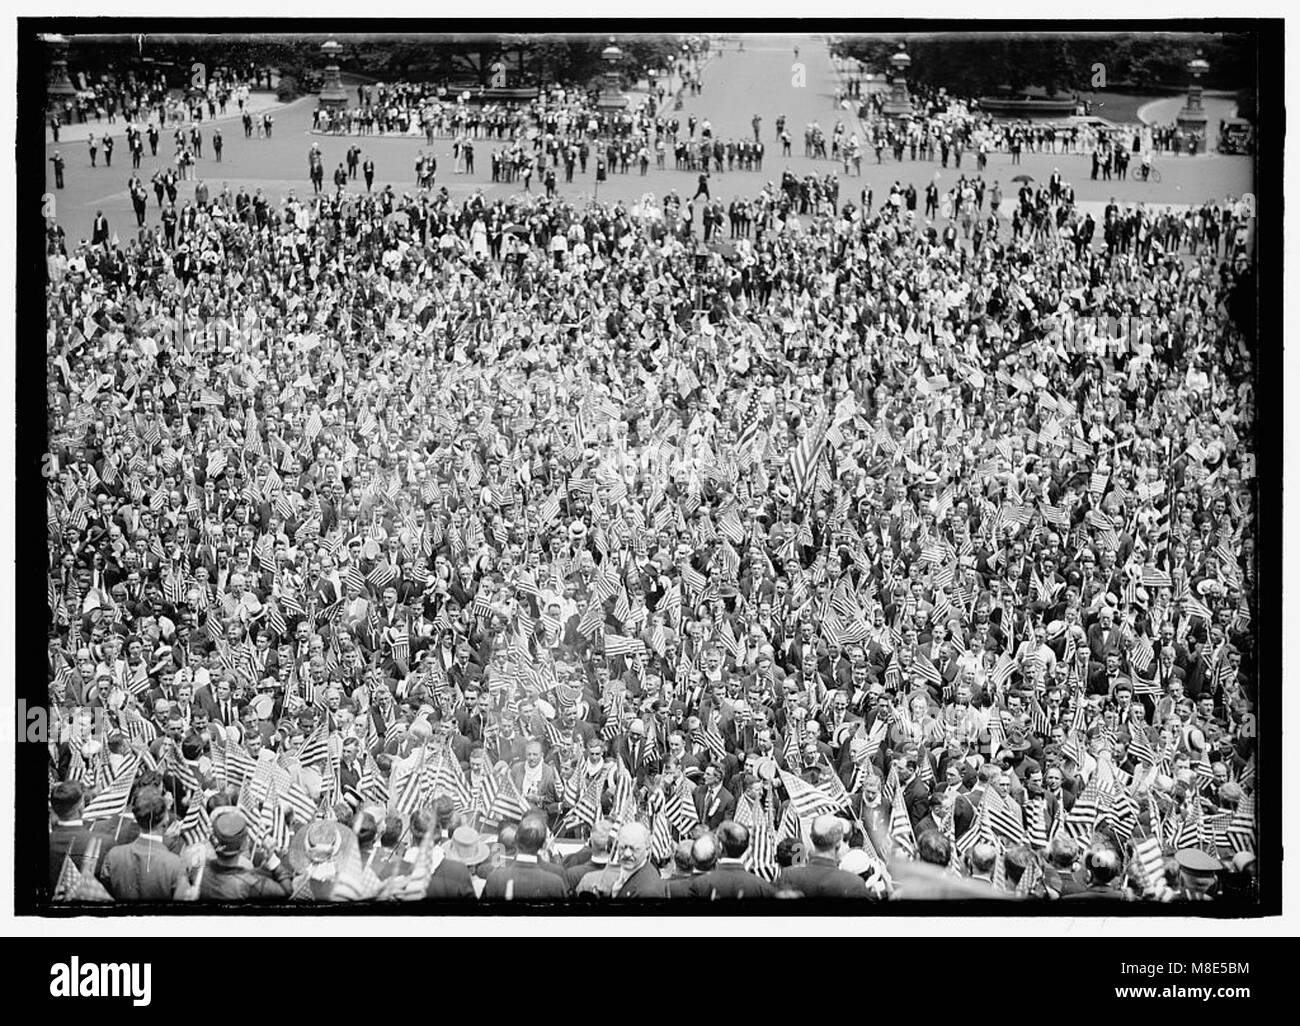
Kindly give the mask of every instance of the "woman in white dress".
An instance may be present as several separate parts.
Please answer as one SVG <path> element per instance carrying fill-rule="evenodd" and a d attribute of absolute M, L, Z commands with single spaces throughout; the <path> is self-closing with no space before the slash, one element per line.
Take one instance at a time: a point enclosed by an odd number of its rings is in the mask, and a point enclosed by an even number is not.
<path fill-rule="evenodd" d="M 471 249 L 474 256 L 487 260 L 489 253 L 486 223 L 480 215 L 474 222 L 471 228 Z"/>

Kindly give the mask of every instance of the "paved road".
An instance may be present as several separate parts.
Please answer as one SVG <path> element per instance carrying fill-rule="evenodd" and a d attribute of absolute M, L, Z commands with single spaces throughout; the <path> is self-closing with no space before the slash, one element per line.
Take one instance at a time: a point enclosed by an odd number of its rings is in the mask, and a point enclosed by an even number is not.
<path fill-rule="evenodd" d="M 711 194 L 725 199 L 756 195 L 766 181 L 777 181 L 785 167 L 797 174 L 839 172 L 839 164 L 802 158 L 802 127 L 815 119 L 828 133 L 841 116 L 850 132 L 857 126 L 851 111 L 835 111 L 833 101 L 836 74 L 823 41 L 812 37 L 767 36 L 747 38 L 743 53 L 731 41 L 722 56 L 713 56 L 704 69 L 702 95 L 686 98 L 682 113 L 708 119 L 721 138 L 751 136 L 751 116 L 760 113 L 767 154 L 762 172 L 726 172 L 711 179 Z M 310 134 L 314 97 L 307 97 L 277 111 L 273 139 L 245 139 L 237 122 L 224 128 L 224 163 L 215 163 L 209 147 L 210 129 L 205 131 L 205 157 L 196 167 L 214 194 L 227 182 L 233 191 L 243 184 L 277 199 L 292 189 L 299 197 L 312 191 L 307 176 L 307 152 L 312 141 L 321 142 L 327 178 L 356 141 L 377 166 L 376 189 L 391 183 L 398 193 L 413 190 L 416 155 L 428 148 L 422 138 L 340 138 Z M 1112 196 L 1122 202 L 1144 201 L 1156 205 L 1195 202 L 1251 191 L 1252 160 L 1246 157 L 1159 158 L 1162 184 L 1088 181 L 1088 157 L 1026 154 L 1021 165 L 1012 167 L 1009 156 L 991 156 L 984 178 L 1001 182 L 1005 194 L 1012 176 L 1025 172 L 1044 182 L 1058 165 L 1081 201 L 1105 203 Z M 136 224 L 125 188 L 132 168 L 120 134 L 113 167 L 91 169 L 84 142 L 58 147 L 67 161 L 66 188 L 55 193 L 55 215 L 73 242 L 88 237 L 96 210 L 103 210 L 113 231 L 125 240 Z M 841 181 L 841 200 L 857 200 L 868 185 L 878 200 L 894 181 L 922 186 L 937 174 L 941 190 L 948 188 L 960 174 L 974 172 L 969 158 L 961 169 L 941 169 L 938 162 L 885 160 L 879 167 L 869 154 L 861 176 Z M 697 185 L 695 173 L 651 170 L 649 174 L 612 175 L 599 192 L 600 200 L 638 201 L 644 193 L 692 195 Z M 440 139 L 432 148 L 441 168 L 436 182 L 458 199 L 480 188 L 490 198 L 513 195 L 518 185 L 494 186 L 490 180 L 489 143 L 476 146 L 476 175 L 452 175 L 451 139 Z M 579 175 L 572 186 L 561 186 L 561 193 L 576 202 L 586 202 L 594 188 L 594 160 L 585 176 Z M 784 113 L 793 138 L 793 157 L 784 160 L 774 139 L 776 117 Z M 159 158 L 145 157 L 140 172 L 147 185 L 152 172 L 170 158 L 170 136 L 161 143 Z M 151 192 L 147 225 L 157 225 L 159 212 Z M 194 181 L 181 183 L 179 203 L 193 196 Z M 47 190 L 53 191 L 52 168 L 47 164 Z M 350 191 L 365 188 L 360 181 L 349 183 Z M 47 143 L 47 157 L 57 148 Z"/>

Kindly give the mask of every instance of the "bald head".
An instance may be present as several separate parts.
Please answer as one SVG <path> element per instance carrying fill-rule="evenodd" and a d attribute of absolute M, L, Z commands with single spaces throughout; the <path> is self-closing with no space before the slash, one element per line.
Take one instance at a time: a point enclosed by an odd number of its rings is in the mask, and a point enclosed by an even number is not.
<path fill-rule="evenodd" d="M 710 833 L 705 833 L 693 842 L 691 850 L 691 859 L 696 872 L 707 872 L 715 867 L 718 855 L 718 847 L 715 837 Z"/>
<path fill-rule="evenodd" d="M 997 849 L 994 845 L 982 842 L 976 844 L 971 851 L 969 858 L 972 872 L 976 874 L 988 874 L 993 870 L 997 857 Z"/>
<path fill-rule="evenodd" d="M 810 835 L 814 847 L 819 854 L 832 854 L 836 852 L 844 837 L 844 822 L 833 815 L 826 814 L 817 817 L 812 824 Z"/>

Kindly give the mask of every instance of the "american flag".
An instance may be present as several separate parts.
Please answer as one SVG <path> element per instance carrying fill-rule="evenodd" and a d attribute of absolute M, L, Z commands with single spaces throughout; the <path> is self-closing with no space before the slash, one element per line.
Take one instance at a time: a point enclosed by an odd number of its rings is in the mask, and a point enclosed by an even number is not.
<path fill-rule="evenodd" d="M 1157 756 L 1145 734 L 1141 729 L 1134 728 L 1131 734 L 1128 749 L 1129 756 L 1134 759 L 1136 764 L 1154 765 L 1157 760 Z"/>
<path fill-rule="evenodd" d="M 672 793 L 666 796 L 664 808 L 666 817 L 680 836 L 687 836 L 698 823 L 698 816 L 691 796 L 688 783 L 684 778 Z"/>
<path fill-rule="evenodd" d="M 92 838 L 87 849 L 80 857 L 84 868 L 78 868 L 70 851 L 66 856 L 52 898 L 56 902 L 112 902 L 113 898 L 100 882 L 95 878 L 93 870 L 98 863 L 101 844 L 98 838 Z"/>
<path fill-rule="evenodd" d="M 775 879 L 778 871 L 776 856 L 776 840 L 769 812 L 763 805 L 761 799 L 753 799 L 747 796 L 742 796 L 736 808 L 735 822 L 749 830 L 750 842 L 743 859 L 744 867 L 759 876 L 770 881 Z"/>
<path fill-rule="evenodd" d="M 606 634 L 604 641 L 604 650 L 607 657 L 623 656 L 635 654 L 645 654 L 645 643 L 637 639 L 616 635 Z"/>
<path fill-rule="evenodd" d="M 1101 797 L 1099 789 L 1094 785 L 1090 785 L 1077 799 L 1073 807 L 1057 820 L 1057 830 L 1077 841 L 1087 842 L 1098 819 Z"/>
<path fill-rule="evenodd" d="M 665 862 L 673 856 L 674 840 L 671 826 L 666 810 L 666 800 L 661 792 L 655 791 L 647 798 L 647 813 L 651 838 L 651 857 L 657 862 Z"/>
<path fill-rule="evenodd" d="M 600 798 L 604 788 L 605 780 L 604 774 L 600 774 L 586 784 L 575 805 L 566 816 L 560 827 L 561 833 L 580 825 L 592 827 L 600 816 Z"/>
<path fill-rule="evenodd" d="M 126 809 L 140 762 L 140 756 L 133 752 L 124 759 L 117 771 L 99 793 L 84 806 L 83 819 L 90 820 L 123 814 Z"/>
<path fill-rule="evenodd" d="M 801 495 L 806 491 L 812 475 L 820 461 L 826 445 L 826 419 L 823 415 L 804 437 L 791 455 L 790 468 L 796 495 Z"/>
<path fill-rule="evenodd" d="M 996 791 L 986 790 L 982 802 L 988 804 L 988 823 L 995 835 L 999 834 L 1014 844 L 1022 844 L 1028 840 L 1024 828 L 1021 810 L 1012 799 L 1005 799 Z"/>
<path fill-rule="evenodd" d="M 895 853 L 909 860 L 915 857 L 917 850 L 916 840 L 908 811 L 900 789 L 896 766 L 891 768 L 890 777 L 894 785 L 891 792 L 890 837 Z"/>
<path fill-rule="evenodd" d="M 1132 668 L 1140 673 L 1145 674 L 1150 668 L 1155 656 L 1154 650 L 1150 640 L 1145 634 L 1140 634 L 1131 649 L 1129 655 Z"/>
<path fill-rule="evenodd" d="M 801 819 L 833 811 L 836 807 L 834 801 L 822 790 L 799 777 L 785 770 L 779 770 L 780 777 L 791 802 Z"/>
<path fill-rule="evenodd" d="M 1244 851 L 1253 852 L 1255 848 L 1255 799 L 1253 795 L 1248 795 L 1234 812 L 1231 821 L 1225 830 L 1225 839 L 1228 847 L 1235 853 Z"/>
<path fill-rule="evenodd" d="M 739 435 L 737 441 L 737 451 L 742 462 L 746 461 L 752 457 L 749 450 L 758 432 L 761 421 L 761 401 L 760 390 L 756 386 L 751 393 L 748 402 L 742 415 Z"/>
<path fill-rule="evenodd" d="M 388 788 L 391 811 L 398 815 L 409 816 L 421 806 L 421 767 L 413 767 L 405 772 L 398 788 L 396 779 L 391 780 Z M 394 779 L 398 775 L 395 768 Z"/>

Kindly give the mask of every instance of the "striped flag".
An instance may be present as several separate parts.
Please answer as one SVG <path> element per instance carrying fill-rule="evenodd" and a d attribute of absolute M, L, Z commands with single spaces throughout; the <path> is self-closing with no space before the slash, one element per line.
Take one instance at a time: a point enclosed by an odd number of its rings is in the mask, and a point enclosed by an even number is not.
<path fill-rule="evenodd" d="M 101 842 L 95 837 L 81 858 L 84 869 L 78 869 L 70 852 L 66 855 L 52 898 L 54 902 L 110 902 L 114 900 L 107 890 L 94 876 L 93 869 L 98 862 Z"/>
<path fill-rule="evenodd" d="M 666 811 L 666 800 L 662 792 L 656 791 L 647 798 L 647 813 L 651 838 L 651 856 L 657 863 L 664 863 L 672 857 L 674 849 L 674 841 L 671 824 Z"/>
<path fill-rule="evenodd" d="M 776 840 L 769 813 L 760 800 L 742 796 L 736 808 L 735 822 L 747 828 L 750 834 L 750 843 L 743 859 L 744 867 L 755 874 L 770 881 L 776 878 L 778 871 L 776 856 Z"/>
<path fill-rule="evenodd" d="M 1135 862 L 1141 882 L 1145 890 L 1159 890 L 1164 883 L 1164 855 L 1158 837 L 1147 837 L 1136 843 L 1134 847 Z"/>
<path fill-rule="evenodd" d="M 745 409 L 742 415 L 740 431 L 737 441 L 737 452 L 742 464 L 751 460 L 752 456 L 749 450 L 758 432 L 761 421 L 761 405 L 760 390 L 756 386 L 751 393 Z"/>
<path fill-rule="evenodd" d="M 1066 835 L 1077 841 L 1088 842 L 1099 816 L 1100 792 L 1094 785 L 1090 785 L 1077 799 L 1073 807 L 1062 817 L 1058 820 L 1058 830 L 1063 830 Z"/>
<path fill-rule="evenodd" d="M 600 798 L 604 789 L 605 775 L 600 774 L 587 783 L 574 806 L 566 816 L 559 830 L 560 834 L 581 824 L 592 828 L 600 814 Z"/>
<path fill-rule="evenodd" d="M 781 780 L 793 805 L 801 819 L 833 811 L 836 807 L 833 801 L 825 792 L 786 770 L 779 770 Z"/>
<path fill-rule="evenodd" d="M 666 796 L 664 810 L 667 819 L 681 837 L 688 835 L 699 822 L 697 813 L 688 788 L 688 783 L 684 778 L 673 793 Z"/>
<path fill-rule="evenodd" d="M 133 751 L 124 761 L 115 774 L 102 790 L 84 806 L 83 819 L 90 820 L 118 815 L 125 812 L 140 762 L 140 756 Z"/>
<path fill-rule="evenodd" d="M 1244 851 L 1253 852 L 1256 846 L 1255 813 L 1255 799 L 1253 795 L 1248 795 L 1234 812 L 1232 818 L 1225 832 L 1225 839 L 1228 847 L 1235 853 Z"/>
<path fill-rule="evenodd" d="M 604 641 L 604 650 L 607 657 L 623 656 L 635 654 L 645 654 L 645 645 L 641 640 L 617 635 L 606 634 Z"/>
<path fill-rule="evenodd" d="M 901 786 L 898 776 L 897 765 L 891 767 L 890 777 L 893 787 L 889 790 L 892 795 L 890 821 L 890 835 L 895 853 L 900 854 L 907 859 L 913 859 L 917 851 L 917 845 L 910 818 L 906 808 L 906 804 L 900 793 Z M 985 800 L 989 797 L 986 791 Z"/>
<path fill-rule="evenodd" d="M 826 445 L 826 421 L 823 415 L 814 427 L 809 430 L 791 455 L 790 464 L 796 496 L 802 495 L 807 489 L 812 475 L 820 461 Z"/>
<path fill-rule="evenodd" d="M 1003 797 L 996 790 L 986 790 L 982 803 L 988 803 L 988 823 L 995 835 L 1000 835 L 1013 844 L 1022 844 L 1028 840 L 1024 828 L 1021 811 L 1014 801 Z"/>

